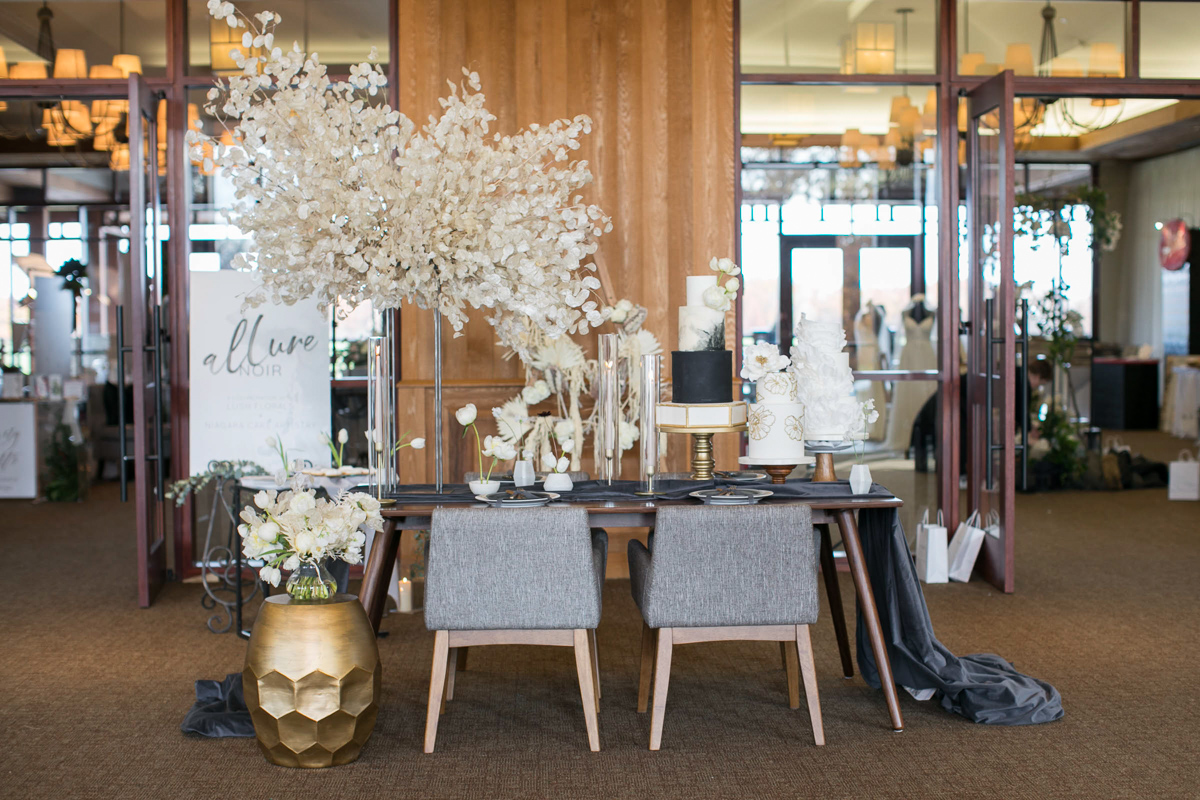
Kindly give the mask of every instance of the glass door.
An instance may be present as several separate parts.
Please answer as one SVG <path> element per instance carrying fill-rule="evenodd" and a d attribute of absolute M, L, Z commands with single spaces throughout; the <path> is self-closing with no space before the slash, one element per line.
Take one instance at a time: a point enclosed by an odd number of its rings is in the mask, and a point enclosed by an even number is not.
<path fill-rule="evenodd" d="M 129 86 L 128 134 L 130 154 L 130 247 L 129 270 L 118 315 L 120 384 L 124 385 L 127 370 L 132 379 L 132 410 L 121 404 L 121 466 L 122 500 L 126 499 L 129 473 L 132 468 L 136 509 L 136 533 L 138 564 L 138 600 L 141 607 L 149 607 L 165 580 L 167 571 L 165 493 L 167 457 L 164 430 L 168 416 L 164 358 L 166 346 L 161 309 L 163 282 L 159 229 L 161 222 L 158 162 L 157 97 L 139 74 L 132 74 Z M 132 454 L 126 437 L 132 427 Z"/>
<path fill-rule="evenodd" d="M 968 92 L 968 125 L 966 193 L 969 263 L 967 311 L 967 446 L 968 512 L 978 510 L 988 531 L 976 566 L 982 577 L 1004 592 L 1014 591 L 1015 453 L 1015 381 L 1016 339 L 1014 331 L 1013 232 L 1014 177 L 1012 71 L 1006 71 Z"/>

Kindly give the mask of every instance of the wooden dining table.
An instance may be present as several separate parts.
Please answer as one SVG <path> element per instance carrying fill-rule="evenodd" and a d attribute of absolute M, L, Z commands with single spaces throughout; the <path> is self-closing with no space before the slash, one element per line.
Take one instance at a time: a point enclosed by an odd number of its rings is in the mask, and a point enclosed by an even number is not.
<path fill-rule="evenodd" d="M 855 587 L 863 620 L 879 674 L 892 729 L 898 732 L 904 727 L 896 688 L 869 576 L 865 566 L 855 512 L 865 509 L 897 509 L 904 503 L 895 496 L 873 494 L 868 496 L 831 498 L 777 498 L 760 501 L 766 504 L 802 504 L 811 506 L 813 524 L 821 530 L 820 560 L 845 678 L 853 678 L 853 660 L 840 594 L 829 526 L 834 523 L 840 528 L 846 558 Z M 462 502 L 400 502 L 380 509 L 385 521 L 384 529 L 375 535 L 365 568 L 360 597 L 370 622 L 378 633 L 388 593 L 388 584 L 397 555 L 402 530 L 430 530 L 432 514 L 439 507 L 464 507 Z M 558 501 L 554 504 L 586 507 L 592 527 L 627 528 L 653 528 L 657 509 L 671 505 L 695 505 L 693 500 L 656 499 L 641 500 Z"/>

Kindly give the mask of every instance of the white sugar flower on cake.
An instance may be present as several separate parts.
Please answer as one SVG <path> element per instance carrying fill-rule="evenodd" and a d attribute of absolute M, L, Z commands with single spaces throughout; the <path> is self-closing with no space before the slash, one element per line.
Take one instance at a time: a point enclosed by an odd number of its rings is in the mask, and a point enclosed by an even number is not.
<path fill-rule="evenodd" d="M 768 374 L 783 371 L 790 363 L 789 357 L 782 355 L 777 346 L 766 342 L 750 345 L 744 348 L 743 365 L 740 376 L 747 381 L 758 381 Z"/>
<path fill-rule="evenodd" d="M 864 438 L 866 426 L 879 417 L 871 400 L 861 404 L 855 396 L 853 375 L 849 365 L 849 354 L 843 351 L 846 345 L 845 331 L 839 324 L 810 320 L 803 314 L 795 328 L 796 344 L 792 350 L 792 372 L 796 375 L 799 398 L 804 410 L 803 423 L 804 435 L 807 440 L 848 440 Z"/>

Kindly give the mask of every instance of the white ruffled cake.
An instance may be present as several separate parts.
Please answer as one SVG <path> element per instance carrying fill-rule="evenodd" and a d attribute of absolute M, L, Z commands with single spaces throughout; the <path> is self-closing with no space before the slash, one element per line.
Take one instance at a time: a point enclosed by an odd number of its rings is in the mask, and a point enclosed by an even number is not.
<path fill-rule="evenodd" d="M 862 404 L 856 399 L 848 352 L 843 352 L 847 342 L 844 329 L 838 324 L 809 320 L 803 314 L 795 327 L 796 343 L 791 352 L 791 370 L 796 378 L 799 404 L 803 407 L 804 439 L 811 441 L 845 440 L 862 438 L 865 427 Z"/>
<path fill-rule="evenodd" d="M 800 402 L 796 375 L 790 372 L 767 373 L 756 382 L 756 402 L 750 405 L 748 420 L 748 443 L 747 458 L 750 463 L 766 463 L 781 461 L 799 464 L 805 462 L 804 436 L 802 426 L 803 407 Z"/>

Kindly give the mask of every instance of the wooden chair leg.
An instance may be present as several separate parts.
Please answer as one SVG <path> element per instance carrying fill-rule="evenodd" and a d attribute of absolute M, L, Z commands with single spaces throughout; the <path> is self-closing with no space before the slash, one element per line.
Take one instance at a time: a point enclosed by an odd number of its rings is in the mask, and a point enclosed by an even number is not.
<path fill-rule="evenodd" d="M 448 654 L 447 663 L 446 684 L 441 707 L 441 713 L 445 713 L 446 703 L 453 700 L 455 687 L 457 656 L 458 648 L 450 648 Z"/>
<path fill-rule="evenodd" d="M 654 657 L 655 641 L 654 631 L 644 621 L 642 634 L 638 702 L 637 709 L 638 713 L 645 713 L 648 706 Z"/>
<path fill-rule="evenodd" d="M 780 653 L 782 665 L 785 671 L 789 668 L 789 664 L 787 654 L 788 651 L 787 642 L 781 641 L 779 644 Z"/>
<path fill-rule="evenodd" d="M 799 696 L 799 671 L 797 651 L 792 642 L 780 642 L 785 651 L 785 664 L 787 681 L 789 708 L 794 710 L 799 708 L 800 703 Z"/>
<path fill-rule="evenodd" d="M 467 667 L 468 653 L 468 647 L 461 647 L 456 649 L 457 656 L 456 659 L 456 669 L 459 671 L 466 671 Z"/>
<path fill-rule="evenodd" d="M 656 751 L 660 749 L 671 662 L 673 641 L 673 630 L 669 628 L 660 628 L 657 632 L 657 651 L 655 667 L 653 701 L 649 750 Z"/>
<path fill-rule="evenodd" d="M 829 525 L 819 525 L 821 536 L 820 552 L 821 570 L 825 585 L 828 602 L 838 644 L 844 677 L 848 679 L 854 676 L 853 662 L 842 603 L 832 545 Z"/>
<path fill-rule="evenodd" d="M 424 748 L 424 753 L 430 753 L 434 751 L 439 714 L 441 709 L 443 692 L 446 680 L 448 655 L 448 631 L 441 630 L 435 633 L 425 735 Z"/>
<path fill-rule="evenodd" d="M 796 643 L 800 669 L 803 679 L 815 744 L 822 747 L 825 743 L 822 719 L 809 626 L 801 625 L 796 628 Z"/>
<path fill-rule="evenodd" d="M 589 648 L 590 652 L 596 703 L 596 710 L 598 714 L 600 710 L 601 691 L 598 660 L 597 634 L 595 629 L 589 629 Z"/>
<path fill-rule="evenodd" d="M 600 747 L 596 709 L 596 701 L 593 683 L 593 669 L 588 632 L 584 629 L 575 629 L 574 634 L 574 651 L 589 744 L 590 749 L 594 752 L 599 751 Z"/>

